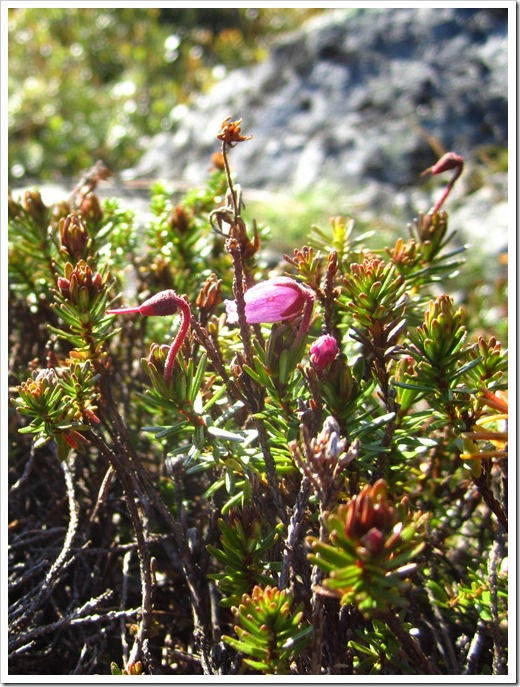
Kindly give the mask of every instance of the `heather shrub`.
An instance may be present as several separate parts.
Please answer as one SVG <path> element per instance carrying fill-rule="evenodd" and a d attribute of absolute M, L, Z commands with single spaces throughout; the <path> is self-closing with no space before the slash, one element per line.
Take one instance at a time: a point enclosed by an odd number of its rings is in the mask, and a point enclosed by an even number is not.
<path fill-rule="evenodd" d="M 49 208 L 36 189 L 9 199 L 9 384 L 9 669 L 12 674 L 279 675 L 498 675 L 507 673 L 507 496 L 507 350 L 495 333 L 484 326 L 475 299 L 460 303 L 465 254 L 448 222 L 449 191 L 463 170 L 463 158 L 450 152 L 426 171 L 449 179 L 444 192 L 436 188 L 432 209 L 420 208 L 392 245 L 371 249 L 371 233 L 358 234 L 354 218 L 331 215 L 328 226 L 301 228 L 308 238 L 274 266 L 262 259 L 268 235 L 261 219 L 245 222 L 240 182 L 232 172 L 232 147 L 248 144 L 239 122 L 227 118 L 216 134 L 214 164 L 205 187 L 188 192 L 179 203 L 163 183 L 154 184 L 149 202 L 153 217 L 143 230 L 117 197 L 101 202 L 95 190 L 111 174 L 102 162 L 87 172 L 64 201 Z M 499 307 L 506 308 L 505 284 L 495 285 Z"/>

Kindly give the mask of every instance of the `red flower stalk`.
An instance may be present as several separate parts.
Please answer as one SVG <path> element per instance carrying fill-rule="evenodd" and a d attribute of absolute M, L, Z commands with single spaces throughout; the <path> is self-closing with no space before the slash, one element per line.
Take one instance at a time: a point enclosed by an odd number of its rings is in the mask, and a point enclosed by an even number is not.
<path fill-rule="evenodd" d="M 176 357 L 190 326 L 191 310 L 188 302 L 183 298 L 177 295 L 172 289 L 159 292 L 145 301 L 139 306 L 107 310 L 106 314 L 140 314 L 146 316 L 165 316 L 174 314 L 178 312 L 181 318 L 180 326 L 176 336 L 171 344 L 165 365 L 164 374 L 164 378 L 166 385 L 170 382 Z"/>
<path fill-rule="evenodd" d="M 291 319 L 303 314 L 299 332 L 294 345 L 298 347 L 309 327 L 314 301 L 314 296 L 308 289 L 289 277 L 279 277 L 261 282 L 246 291 L 244 295 L 246 320 L 248 324 L 271 323 Z M 232 324 L 238 322 L 238 315 L 236 301 L 232 300 L 224 300 L 227 312 L 228 323 Z"/>
<path fill-rule="evenodd" d="M 428 173 L 435 175 L 440 174 L 451 169 L 455 169 L 456 171 L 441 197 L 434 206 L 432 213 L 438 212 L 448 196 L 456 181 L 463 171 L 464 162 L 461 156 L 454 152 L 449 152 L 444 155 L 432 166 L 423 171 L 421 175 L 422 176 Z"/>

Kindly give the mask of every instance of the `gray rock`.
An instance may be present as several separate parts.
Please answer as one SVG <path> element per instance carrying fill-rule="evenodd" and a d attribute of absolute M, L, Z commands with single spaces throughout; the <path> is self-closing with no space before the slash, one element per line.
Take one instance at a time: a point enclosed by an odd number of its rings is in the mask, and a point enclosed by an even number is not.
<path fill-rule="evenodd" d="M 445 150 L 453 149 L 469 158 L 478 146 L 507 144 L 507 11 L 501 9 L 403 8 L 330 11 L 275 44 L 267 61 L 251 68 L 233 71 L 187 111 L 174 132 L 157 134 L 135 169 L 126 171 L 127 178 L 158 177 L 200 184 L 207 176 L 209 154 L 219 148 L 215 137 L 225 116 L 243 117 L 243 130 L 255 137 L 232 152 L 232 164 L 243 186 L 301 191 L 324 179 L 350 184 L 372 179 L 399 187 L 415 185 L 420 172 L 436 160 L 429 139 L 436 140 Z"/>
<path fill-rule="evenodd" d="M 243 118 L 243 132 L 254 137 L 231 152 L 231 163 L 248 201 L 248 192 L 296 194 L 332 186 L 339 190 L 354 219 L 399 227 L 433 205 L 449 176 L 436 178 L 433 185 L 419 174 L 437 160 L 435 149 L 454 150 L 465 157 L 465 171 L 449 198 L 450 227 L 461 231 L 462 239 L 486 252 L 496 253 L 507 246 L 508 221 L 507 174 L 486 169 L 481 189 L 470 183 L 478 164 L 478 154 L 488 146 L 507 146 L 508 100 L 508 28 L 507 9 L 423 8 L 331 10 L 277 41 L 265 63 L 232 72 L 192 106 L 174 108 L 175 130 L 152 137 L 138 166 L 122 174 L 123 180 L 160 178 L 174 183 L 176 189 L 199 186 L 207 180 L 210 154 L 220 148 L 216 136 L 225 117 Z M 135 194 L 124 199 L 138 211 L 140 221 L 148 219 L 143 199 Z"/>

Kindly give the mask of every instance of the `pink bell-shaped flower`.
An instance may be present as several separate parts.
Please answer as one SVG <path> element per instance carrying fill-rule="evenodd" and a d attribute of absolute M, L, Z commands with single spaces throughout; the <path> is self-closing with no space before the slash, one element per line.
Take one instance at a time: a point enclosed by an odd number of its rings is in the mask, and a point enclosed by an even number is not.
<path fill-rule="evenodd" d="M 246 291 L 244 295 L 246 320 L 250 324 L 277 322 L 294 318 L 298 316 L 313 303 L 314 297 L 310 291 L 289 277 L 277 277 L 259 283 Z M 238 321 L 237 306 L 235 300 L 225 300 L 228 323 L 233 324 Z"/>

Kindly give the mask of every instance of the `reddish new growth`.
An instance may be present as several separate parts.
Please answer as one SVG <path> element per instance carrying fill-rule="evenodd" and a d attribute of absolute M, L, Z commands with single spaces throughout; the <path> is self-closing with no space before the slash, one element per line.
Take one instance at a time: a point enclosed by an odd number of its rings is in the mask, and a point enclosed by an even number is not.
<path fill-rule="evenodd" d="M 189 329 L 190 324 L 191 312 L 189 304 L 185 299 L 177 295 L 173 290 L 169 289 L 158 293 L 145 301 L 139 306 L 107 310 L 106 314 L 140 314 L 146 316 L 167 316 L 179 312 L 181 319 L 179 330 L 171 345 L 165 364 L 164 377 L 166 384 L 170 382 L 176 357 L 179 350 Z"/>

